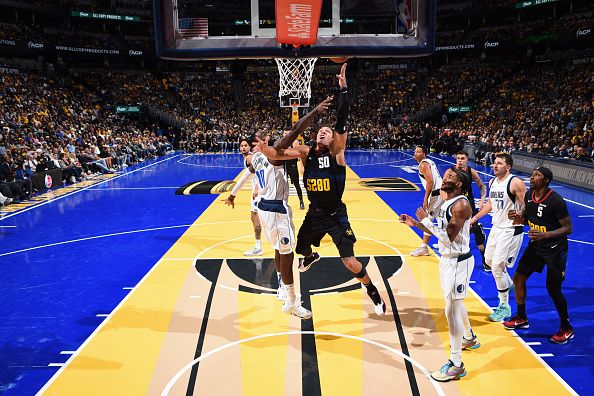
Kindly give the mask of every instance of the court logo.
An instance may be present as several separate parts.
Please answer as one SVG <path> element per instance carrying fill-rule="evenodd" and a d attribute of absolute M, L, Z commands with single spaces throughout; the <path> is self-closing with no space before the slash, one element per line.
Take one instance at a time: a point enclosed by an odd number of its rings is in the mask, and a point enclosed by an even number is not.
<path fill-rule="evenodd" d="M 458 285 L 456 289 L 458 293 L 463 293 L 465 289 L 465 286 L 463 284 L 459 284 L 461 285 Z"/>
<path fill-rule="evenodd" d="M 383 178 L 374 178 L 362 179 L 357 183 L 361 186 L 377 191 L 419 191 L 419 189 L 416 185 L 405 179 L 397 177 L 387 177 Z"/>
<path fill-rule="evenodd" d="M 51 176 L 48 174 L 47 173 L 44 180 L 46 188 L 51 188 L 53 184 L 53 180 Z"/>

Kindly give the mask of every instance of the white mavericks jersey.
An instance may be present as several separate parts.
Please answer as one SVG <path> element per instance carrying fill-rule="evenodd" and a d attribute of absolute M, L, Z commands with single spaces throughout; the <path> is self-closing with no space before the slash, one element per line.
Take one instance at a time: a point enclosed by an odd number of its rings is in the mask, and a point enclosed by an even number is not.
<path fill-rule="evenodd" d="M 420 169 L 420 165 L 425 161 L 430 167 L 434 183 L 433 187 L 433 191 L 441 189 L 442 182 L 442 178 L 439 172 L 435 163 L 431 159 L 425 158 L 419 164 L 419 171 L 418 173 L 422 184 L 425 190 L 426 190 L 427 181 L 425 179 Z"/>
<path fill-rule="evenodd" d="M 444 257 L 456 257 L 469 252 L 470 250 L 470 218 L 467 218 L 459 233 L 451 244 L 451 245 L 447 247 L 440 241 L 438 241 L 439 253 Z M 465 196 L 460 195 L 448 200 L 444 201 L 439 210 L 437 218 L 439 228 L 446 231 L 448 225 L 451 218 L 451 206 L 460 199 L 468 200 Z"/>
<path fill-rule="evenodd" d="M 255 176 L 254 180 L 258 183 L 259 190 L 259 198 L 267 200 L 282 200 L 286 202 L 288 200 L 289 192 L 289 187 L 284 165 L 278 166 L 272 165 L 269 161 L 266 156 L 259 152 L 256 152 L 252 158 L 252 165 L 255 171 Z"/>
<path fill-rule="evenodd" d="M 517 210 L 518 206 L 516 202 L 516 196 L 511 194 L 510 187 L 511 181 L 515 176 L 510 173 L 507 177 L 500 181 L 497 177 L 492 180 L 490 185 L 489 196 L 492 208 L 492 223 L 493 227 L 506 228 L 514 228 L 513 221 L 508 219 L 508 212 L 511 210 Z"/>

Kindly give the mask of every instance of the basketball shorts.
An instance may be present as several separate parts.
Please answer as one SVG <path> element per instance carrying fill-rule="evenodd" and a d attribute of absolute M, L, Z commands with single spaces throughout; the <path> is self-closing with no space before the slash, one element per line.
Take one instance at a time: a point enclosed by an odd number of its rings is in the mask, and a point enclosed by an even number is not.
<path fill-rule="evenodd" d="M 535 272 L 541 273 L 546 265 L 549 276 L 551 273 L 560 281 L 565 280 L 565 276 L 568 250 L 567 242 L 559 244 L 559 248 L 554 252 L 543 254 L 545 253 L 536 248 L 531 244 L 529 244 L 521 256 L 516 272 L 528 276 Z"/>
<path fill-rule="evenodd" d="M 256 198 L 251 198 L 251 203 L 250 208 L 251 212 L 257 213 L 258 211 L 258 203 L 260 199 L 257 195 Z"/>
<path fill-rule="evenodd" d="M 439 262 L 440 282 L 443 293 L 446 298 L 451 295 L 453 300 L 463 299 L 466 297 L 470 279 L 474 266 L 474 258 L 470 252 L 456 257 L 441 257 Z"/>
<path fill-rule="evenodd" d="M 280 254 L 290 254 L 296 246 L 295 235 L 295 230 L 292 218 L 292 211 L 288 204 L 282 200 L 270 200 L 260 199 L 258 206 L 258 214 L 262 229 L 266 237 L 271 244 L 274 250 L 278 250 Z"/>
<path fill-rule="evenodd" d="M 297 253 L 301 254 L 305 254 L 312 245 L 318 247 L 323 237 L 328 233 L 332 239 L 339 252 L 340 258 L 350 257 L 354 257 L 354 245 L 356 238 L 349 222 L 346 206 L 342 203 L 335 211 L 330 212 L 310 206 L 298 234 L 297 241 Z"/>
<path fill-rule="evenodd" d="M 439 195 L 431 195 L 429 198 L 428 205 L 428 209 L 431 219 L 433 219 L 438 215 L 439 211 L 440 208 L 443 203 L 443 201 Z"/>
<path fill-rule="evenodd" d="M 505 228 L 493 227 L 489 233 L 485 250 L 485 260 L 491 260 L 493 265 L 503 262 L 505 262 L 507 267 L 513 267 L 519 254 L 523 239 L 523 227 L 521 226 Z"/>

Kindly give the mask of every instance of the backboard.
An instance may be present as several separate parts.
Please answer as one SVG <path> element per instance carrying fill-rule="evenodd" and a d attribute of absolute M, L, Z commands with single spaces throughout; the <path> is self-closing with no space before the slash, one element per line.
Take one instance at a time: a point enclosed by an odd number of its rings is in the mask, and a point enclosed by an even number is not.
<path fill-rule="evenodd" d="M 435 43 L 436 0 L 323 0 L 316 44 L 304 47 L 281 46 L 276 40 L 275 0 L 153 0 L 156 47 L 157 55 L 165 59 L 184 60 L 215 59 L 248 59 L 290 57 L 358 57 L 362 58 L 379 57 L 409 57 L 427 55 L 433 52 Z"/>

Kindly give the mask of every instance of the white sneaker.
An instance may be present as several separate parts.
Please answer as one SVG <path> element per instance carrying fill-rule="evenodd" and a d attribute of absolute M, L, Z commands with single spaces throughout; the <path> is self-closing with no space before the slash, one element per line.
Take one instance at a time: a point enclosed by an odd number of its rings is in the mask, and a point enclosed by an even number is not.
<path fill-rule="evenodd" d="M 415 257 L 420 256 L 429 256 L 430 254 L 427 246 L 421 246 L 412 252 L 410 254 Z"/>
<path fill-rule="evenodd" d="M 301 302 L 297 299 L 293 305 L 291 305 L 286 300 L 282 307 L 283 312 L 300 318 L 300 319 L 305 320 L 312 318 L 312 312 L 301 306 Z"/>
<path fill-rule="evenodd" d="M 385 314 L 386 312 L 386 305 L 383 299 L 382 299 L 380 304 L 374 305 L 374 309 L 376 314 L 379 316 L 381 316 Z"/>
<path fill-rule="evenodd" d="M 262 255 L 262 249 L 260 248 L 255 247 L 243 253 L 245 257 L 246 256 L 257 256 Z"/>
<path fill-rule="evenodd" d="M 277 291 L 277 295 L 276 296 L 277 300 L 286 301 L 287 299 L 287 294 L 285 289 L 282 284 L 278 287 Z"/>

